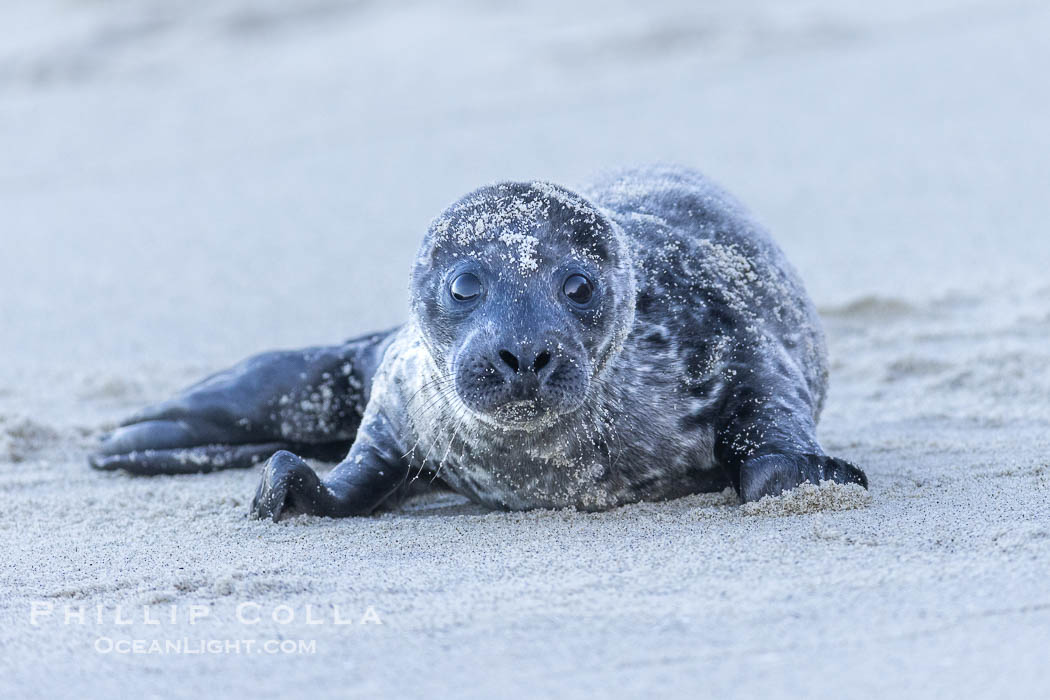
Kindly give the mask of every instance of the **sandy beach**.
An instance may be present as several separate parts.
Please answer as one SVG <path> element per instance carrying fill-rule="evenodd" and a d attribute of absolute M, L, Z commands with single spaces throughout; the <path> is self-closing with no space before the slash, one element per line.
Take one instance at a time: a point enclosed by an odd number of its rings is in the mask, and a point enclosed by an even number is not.
<path fill-rule="evenodd" d="M 48 2 L 0 7 L 0 328 L 0 695 L 7 697 L 767 697 L 1042 697 L 1050 685 L 1050 164 L 1050 7 L 1040 2 L 801 2 L 789 7 L 762 0 L 707 7 L 688 2 L 545 4 L 302 2 Z M 824 448 L 863 467 L 872 488 L 814 487 L 745 507 L 729 492 L 600 512 L 488 512 L 450 493 L 424 497 L 374 517 L 342 520 L 297 516 L 275 524 L 245 517 L 259 470 L 147 479 L 90 470 L 85 457 L 98 435 L 140 407 L 257 351 L 328 343 L 400 323 L 406 316 L 409 263 L 428 221 L 462 193 L 494 180 L 541 178 L 572 185 L 607 167 L 672 161 L 699 168 L 737 195 L 773 233 L 800 272 L 824 319 L 831 359 L 831 390 L 819 430 Z"/>

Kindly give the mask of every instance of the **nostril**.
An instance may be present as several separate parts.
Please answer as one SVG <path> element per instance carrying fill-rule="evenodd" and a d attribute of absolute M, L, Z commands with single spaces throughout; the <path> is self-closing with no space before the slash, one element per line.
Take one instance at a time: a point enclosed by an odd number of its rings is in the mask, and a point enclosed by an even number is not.
<path fill-rule="evenodd" d="M 519 371 L 519 363 L 517 359 L 513 354 L 506 350 L 500 350 L 498 354 L 501 360 L 515 372 Z"/>
<path fill-rule="evenodd" d="M 540 353 L 535 359 L 533 366 L 533 371 L 538 372 L 549 363 L 551 358 L 549 352 L 545 350 Z"/>

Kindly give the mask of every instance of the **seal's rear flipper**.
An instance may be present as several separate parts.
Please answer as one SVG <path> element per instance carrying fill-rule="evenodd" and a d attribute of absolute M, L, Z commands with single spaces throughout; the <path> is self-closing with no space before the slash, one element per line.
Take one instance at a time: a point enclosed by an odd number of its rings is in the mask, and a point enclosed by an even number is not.
<path fill-rule="evenodd" d="M 279 450 L 336 462 L 346 455 L 354 439 L 371 391 L 372 378 L 396 329 L 351 340 L 342 345 L 270 352 L 251 357 L 190 387 L 169 400 L 148 407 L 102 438 L 99 448 L 88 460 L 93 468 L 105 470 L 121 469 L 136 474 L 181 474 L 250 467 L 269 458 Z"/>
<path fill-rule="evenodd" d="M 349 441 L 324 444 L 310 444 L 275 442 L 258 444 L 228 445 L 220 444 L 164 449 L 144 449 L 111 454 L 100 452 L 90 456 L 88 461 L 93 468 L 105 471 L 123 470 L 131 474 L 146 476 L 203 473 L 228 469 L 250 468 L 269 459 L 275 453 L 282 450 L 290 450 L 307 457 L 335 463 L 345 456 L 350 446 Z"/>

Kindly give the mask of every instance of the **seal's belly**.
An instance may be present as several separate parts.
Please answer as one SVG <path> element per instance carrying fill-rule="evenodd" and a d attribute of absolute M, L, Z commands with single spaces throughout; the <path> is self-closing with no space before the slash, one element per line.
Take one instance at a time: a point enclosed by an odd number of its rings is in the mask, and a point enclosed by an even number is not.
<path fill-rule="evenodd" d="M 561 452 L 548 446 L 541 452 L 525 437 L 498 444 L 477 445 L 454 443 L 441 463 L 424 465 L 457 492 L 488 507 L 515 510 L 574 507 L 583 510 L 603 510 L 629 503 L 670 499 L 700 492 L 721 490 L 729 485 L 722 472 L 714 467 L 708 441 L 700 440 L 694 446 L 678 442 L 675 447 L 684 449 L 676 455 L 634 446 L 611 449 L 598 445 L 592 449 Z"/>
<path fill-rule="evenodd" d="M 627 501 L 602 477 L 606 469 L 600 463 L 575 465 L 561 468 L 548 462 L 523 459 L 518 455 L 508 454 L 483 462 L 445 464 L 439 473 L 440 477 L 456 491 L 489 507 L 517 510 L 521 509 L 579 507 L 586 509 L 605 509 Z"/>

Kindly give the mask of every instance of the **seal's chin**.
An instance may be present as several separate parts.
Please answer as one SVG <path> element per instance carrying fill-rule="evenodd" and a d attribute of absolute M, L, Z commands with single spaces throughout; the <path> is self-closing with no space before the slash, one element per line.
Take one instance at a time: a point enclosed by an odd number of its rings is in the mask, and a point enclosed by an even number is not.
<path fill-rule="evenodd" d="M 486 411 L 480 411 L 475 408 L 470 408 L 471 412 L 481 423 L 500 430 L 522 432 L 534 432 L 544 430 L 553 426 L 567 413 L 572 411 L 559 411 L 542 405 L 541 401 L 534 400 L 511 401 Z"/>

